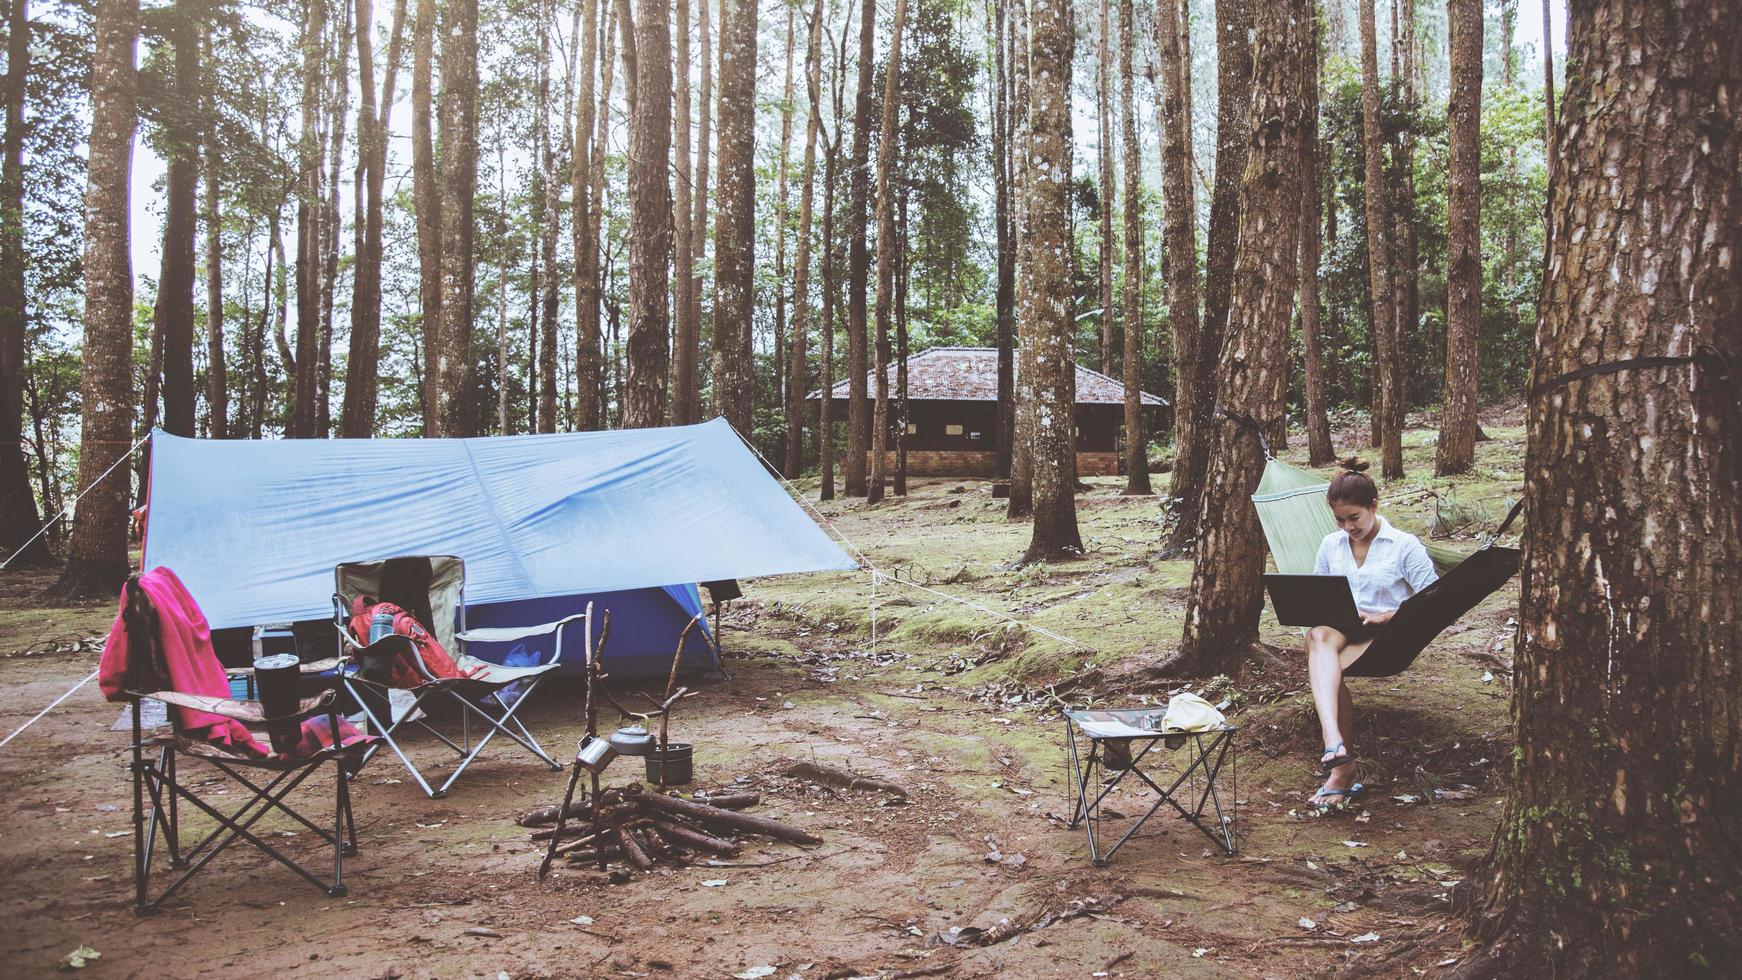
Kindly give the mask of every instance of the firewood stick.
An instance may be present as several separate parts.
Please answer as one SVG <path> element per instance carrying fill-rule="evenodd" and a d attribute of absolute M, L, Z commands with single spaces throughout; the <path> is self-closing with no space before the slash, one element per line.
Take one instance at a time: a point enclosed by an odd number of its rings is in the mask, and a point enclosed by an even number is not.
<path fill-rule="evenodd" d="M 735 843 L 678 825 L 662 817 L 654 818 L 654 824 L 665 836 L 671 842 L 720 856 L 736 856 L 740 849 Z"/>
<path fill-rule="evenodd" d="M 862 776 L 832 766 L 804 761 L 794 761 L 786 767 L 785 774 L 791 777 L 806 779 L 838 788 L 852 789 L 863 789 L 886 793 L 906 799 L 908 795 L 906 789 L 895 783 L 872 777 Z"/>
<path fill-rule="evenodd" d="M 554 838 L 565 840 L 584 835 L 591 835 L 593 832 L 589 824 L 569 824 L 560 828 L 553 827 L 535 831 L 529 835 L 529 839 L 535 841 L 547 841 Z M 581 819 L 590 819 L 590 813 L 576 815 Z"/>
<path fill-rule="evenodd" d="M 653 862 L 634 837 L 628 827 L 619 825 L 614 829 L 624 854 L 632 863 L 642 870 L 650 870 L 653 866 Z"/>
<path fill-rule="evenodd" d="M 605 859 L 613 859 L 621 857 L 621 848 L 614 845 L 607 845 L 603 848 L 584 848 L 570 852 L 566 852 L 569 862 L 578 864 L 592 862 L 601 858 L 601 849 Z"/>
<path fill-rule="evenodd" d="M 532 827 L 548 825 L 557 822 L 559 805 L 553 804 L 527 812 L 516 818 L 516 823 L 523 827 Z M 567 818 L 583 818 L 590 815 L 591 801 L 585 799 L 570 802 L 566 814 Z"/>
<path fill-rule="evenodd" d="M 760 804 L 760 794 L 752 791 L 742 793 L 724 793 L 717 795 L 704 795 L 696 797 L 697 802 L 702 802 L 713 807 L 734 810 L 740 810 Z"/>
<path fill-rule="evenodd" d="M 663 859 L 668 857 L 668 850 L 664 845 L 664 839 L 657 836 L 657 830 L 649 823 L 645 825 L 639 824 L 631 829 L 631 834 L 635 839 L 652 858 Z"/>
<path fill-rule="evenodd" d="M 639 801 L 641 806 L 687 817 L 716 829 L 727 828 L 761 835 L 799 844 L 820 844 L 823 840 L 807 832 L 768 818 L 727 810 L 656 794 L 643 792 L 630 797 Z"/>
<path fill-rule="evenodd" d="M 559 854 L 569 853 L 587 847 L 591 847 L 599 836 L 590 832 L 583 837 L 561 843 L 555 848 L 554 853 Z"/>

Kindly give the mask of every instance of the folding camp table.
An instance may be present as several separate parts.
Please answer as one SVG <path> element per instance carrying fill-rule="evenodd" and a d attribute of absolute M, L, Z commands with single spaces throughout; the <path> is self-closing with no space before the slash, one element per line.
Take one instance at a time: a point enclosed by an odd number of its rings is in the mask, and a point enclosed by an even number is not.
<path fill-rule="evenodd" d="M 1162 806 L 1167 804 L 1231 857 L 1237 850 L 1232 806 L 1224 807 L 1217 781 L 1225 767 L 1234 776 L 1230 804 L 1237 802 L 1237 766 L 1234 742 L 1238 727 L 1223 721 L 1220 727 L 1205 731 L 1160 731 L 1164 708 L 1154 708 L 1065 711 L 1064 715 L 1071 785 L 1076 796 L 1069 828 L 1085 827 L 1092 863 L 1102 867 Z M 1102 829 L 1104 802 L 1129 775 L 1133 776 L 1157 796 L 1154 802 L 1110 848 L 1103 849 Z M 1168 749 L 1186 748 L 1188 761 L 1165 787 L 1152 772 L 1165 753 L 1153 753 L 1164 741 Z M 1145 762 L 1151 764 L 1152 771 L 1144 771 Z"/>

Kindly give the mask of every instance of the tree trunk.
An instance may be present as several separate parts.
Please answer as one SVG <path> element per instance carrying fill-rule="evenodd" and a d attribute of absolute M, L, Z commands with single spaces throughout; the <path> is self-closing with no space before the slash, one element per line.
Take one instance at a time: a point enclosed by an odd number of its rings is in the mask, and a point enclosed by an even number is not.
<path fill-rule="evenodd" d="M 796 479 L 802 471 L 803 449 L 803 417 L 805 410 L 806 349 L 810 315 L 809 268 L 812 260 L 811 241 L 812 235 L 816 146 L 822 111 L 820 78 L 823 0 L 817 0 L 810 20 L 806 58 L 806 82 L 808 110 L 802 168 L 802 181 L 793 284 L 793 317 L 791 338 L 791 362 L 787 373 L 786 451 L 784 472 L 789 479 Z M 832 393 L 825 387 L 822 391 L 821 403 L 826 404 Z"/>
<path fill-rule="evenodd" d="M 667 177 L 671 152 L 672 67 L 668 56 L 655 56 L 671 50 L 668 0 L 639 0 L 636 49 L 650 56 L 637 59 L 637 96 L 630 133 L 629 164 L 629 272 L 630 318 L 627 342 L 628 367 L 623 427 L 658 427 L 665 422 L 669 361 L 670 297 L 669 268 L 672 256 L 672 201 Z"/>
<path fill-rule="evenodd" d="M 1278 0 L 1260 6 L 1254 94 L 1250 110 L 1251 153 L 1240 189 L 1240 246 L 1234 264 L 1229 329 L 1218 368 L 1217 388 L 1222 409 L 1245 416 L 1244 425 L 1220 419 L 1211 427 L 1209 479 L 1201 498 L 1200 529 L 1180 649 L 1169 670 L 1187 676 L 1233 673 L 1257 634 L 1266 552 L 1263 534 L 1250 498 L 1262 476 L 1266 461 L 1253 425 L 1281 413 L 1274 374 L 1284 369 L 1294 294 L 1302 193 L 1300 163 L 1307 127 L 1302 85 L 1314 9 L 1312 0 Z"/>
<path fill-rule="evenodd" d="M 1737 650 L 1742 648 L 1742 423 L 1735 371 L 1742 360 L 1742 287 L 1732 258 L 1742 250 L 1742 134 L 1734 101 L 1742 23 L 1725 0 L 1662 4 L 1630 0 L 1599 0 L 1570 6 L 1567 86 L 1550 202 L 1557 230 L 1546 268 L 1527 420 L 1524 552 L 1514 684 L 1515 746 L 1508 799 L 1491 851 L 1492 875 L 1475 905 L 1474 935 L 1489 948 L 1459 966 L 1464 976 L 1720 976 L 1742 957 L 1742 873 L 1736 845 L 1742 769 Z M 1668 356 L 1695 362 L 1562 381 L 1564 374 L 1597 364 Z"/>
<path fill-rule="evenodd" d="M 1416 39 L 1414 24 L 1414 0 L 1401 3 L 1394 27 L 1394 61 L 1401 61 L 1393 86 L 1405 111 L 1403 123 L 1397 132 L 1393 152 L 1396 194 L 1393 200 L 1393 218 L 1397 230 L 1393 258 L 1395 264 L 1394 283 L 1397 305 L 1395 313 L 1391 371 L 1395 377 L 1399 401 L 1398 426 L 1401 434 L 1411 393 L 1406 351 L 1407 340 L 1420 329 L 1418 249 L 1415 230 L 1414 133 L 1415 100 L 1414 75 Z M 1395 472 L 1387 471 L 1383 474 L 1389 478 L 1402 477 L 1402 464 L 1399 458 Z"/>
<path fill-rule="evenodd" d="M 1301 95 L 1304 107 L 1306 131 L 1303 139 L 1301 163 L 1302 211 L 1299 265 L 1297 271 L 1299 312 L 1303 349 L 1305 420 L 1310 466 L 1327 466 L 1335 459 L 1328 418 L 1328 389 L 1325 367 L 1318 277 L 1321 259 L 1321 226 L 1320 147 L 1318 123 L 1319 97 L 1319 21 L 1314 15 L 1311 37 L 1306 40 Z"/>
<path fill-rule="evenodd" d="M 179 1 L 172 13 L 169 30 L 174 59 L 174 99 L 187 111 L 173 114 L 166 121 L 168 155 L 162 260 L 153 317 L 155 329 L 162 337 L 163 429 L 173 435 L 195 436 L 195 390 L 193 370 L 193 336 L 197 215 L 196 194 L 199 181 L 200 135 L 195 111 L 201 100 L 198 24 L 195 13 Z"/>
<path fill-rule="evenodd" d="M 1448 108 L 1449 164 L 1448 168 L 1447 325 L 1445 385 L 1436 458 L 1436 475 L 1445 476 L 1467 471 L 1473 463 L 1477 416 L 1477 393 L 1482 296 L 1480 242 L 1480 99 L 1483 67 L 1482 8 L 1480 0 L 1448 0 L 1452 88 Z"/>
<path fill-rule="evenodd" d="M 895 0 L 891 42 L 885 64 L 885 84 L 878 144 L 876 213 L 877 235 L 875 314 L 876 321 L 875 400 L 870 467 L 866 496 L 870 504 L 883 500 L 889 430 L 889 399 L 890 329 L 894 287 L 896 242 L 894 204 L 891 182 L 898 142 L 897 123 L 900 107 L 900 56 L 907 0 Z"/>
<path fill-rule="evenodd" d="M 869 204 L 869 149 L 871 125 L 876 0 L 861 0 L 860 11 L 858 73 L 855 104 L 848 219 L 848 373 L 849 379 L 847 456 L 843 469 L 846 496 L 867 496 L 867 467 L 872 432 L 867 386 L 870 367 L 867 346 L 866 296 L 869 273 L 866 214 Z"/>
<path fill-rule="evenodd" d="M 424 373 L 422 391 L 423 434 L 427 437 L 442 435 L 440 403 L 441 383 L 441 277 L 443 240 L 440 183 L 432 131 L 434 40 L 436 29 L 436 0 L 416 0 L 414 27 L 411 96 L 414 203 L 420 273 L 420 302 Z"/>
<path fill-rule="evenodd" d="M 754 305 L 755 95 L 758 12 L 756 0 L 730 0 L 722 5 L 719 128 L 719 193 L 716 241 L 712 368 L 714 413 L 725 417 L 745 439 L 753 438 L 753 371 L 748 348 Z"/>
<path fill-rule="evenodd" d="M 542 433 L 557 432 L 558 352 L 560 296 L 557 274 L 557 249 L 561 220 L 561 198 L 560 161 L 550 138 L 547 102 L 539 113 L 542 138 L 541 157 L 543 201 L 540 230 L 540 266 L 542 272 L 538 280 L 540 316 L 536 347 L 537 401 L 533 430 Z M 572 91 L 574 64 L 571 56 L 563 88 L 561 113 L 564 119 L 564 152 L 570 152 L 574 137 L 566 107 Z M 551 3 L 544 13 L 547 34 L 555 28 L 556 4 Z M 546 56 L 545 86 L 549 84 L 549 60 Z M 573 20 L 578 35 L 578 6 Z M 528 374 L 533 374 L 533 366 L 529 361 Z"/>
<path fill-rule="evenodd" d="M 471 352 L 474 314 L 475 257 L 473 253 L 474 211 L 477 171 L 477 113 L 478 79 L 477 44 L 478 0 L 448 0 L 443 21 L 441 112 L 442 163 L 441 170 L 443 230 L 441 296 L 442 435 L 452 437 L 475 436 L 479 430 Z"/>
<path fill-rule="evenodd" d="M 1217 155 L 1207 244 L 1203 318 L 1192 348 L 1191 404 L 1175 407 L 1178 414 L 1189 414 L 1189 441 L 1180 439 L 1170 494 L 1180 501 L 1179 519 L 1169 546 L 1177 552 L 1192 547 L 1197 535 L 1198 502 L 1205 485 L 1209 447 L 1215 438 L 1213 416 L 1219 393 L 1216 386 L 1229 309 L 1232 270 L 1240 220 L 1239 199 L 1249 142 L 1249 113 L 1253 80 L 1253 54 L 1249 38 L 1253 24 L 1252 0 L 1216 0 L 1218 89 Z"/>
<path fill-rule="evenodd" d="M 896 258 L 894 312 L 896 385 L 894 395 L 896 465 L 894 479 L 894 494 L 906 497 L 908 472 L 906 440 L 909 417 L 908 392 L 908 357 L 909 349 L 908 314 L 909 256 L 908 193 L 904 186 L 898 200 L 898 242 Z M 900 165 L 901 172 L 907 172 L 909 154 L 904 150 L 908 144 L 904 143 L 903 161 Z"/>
<path fill-rule="evenodd" d="M 307 0 L 301 47 L 303 61 L 301 123 L 298 146 L 296 281 L 297 330 L 294 353 L 293 397 L 288 437 L 307 438 L 316 436 L 320 318 L 321 276 L 323 257 L 322 226 L 326 208 L 322 191 L 323 163 L 319 110 L 325 91 L 325 53 L 323 42 L 326 28 L 327 0 Z"/>
<path fill-rule="evenodd" d="M 1186 72 L 1190 65 L 1189 33 L 1181 22 L 1179 0 L 1161 0 L 1157 3 L 1156 40 L 1162 103 L 1161 136 L 1162 182 L 1165 204 L 1163 227 L 1167 268 L 1168 318 L 1172 332 L 1175 365 L 1174 434 L 1176 457 L 1168 493 L 1176 502 L 1180 524 L 1191 524 L 1184 509 L 1192 470 L 1202 442 L 1197 433 L 1198 353 L 1201 331 L 1198 302 L 1198 273 L 1196 169 Z"/>
<path fill-rule="evenodd" d="M 1395 355 L 1399 336 L 1391 257 L 1392 213 L 1383 164 L 1385 138 L 1381 119 L 1374 0 L 1360 0 L 1360 23 L 1362 54 L 1362 133 L 1369 276 L 1372 313 L 1371 331 L 1375 344 L 1375 404 L 1379 407 L 1372 424 L 1381 450 L 1384 477 L 1393 479 L 1402 475 L 1401 433 L 1403 422 L 1403 385 L 1398 371 L 1402 360 Z"/>
<path fill-rule="evenodd" d="M 679 424 L 699 423 L 702 414 L 700 364 L 701 307 L 703 282 L 700 270 L 708 239 L 709 159 L 712 100 L 712 74 L 709 0 L 697 0 L 698 64 L 697 135 L 695 151 L 693 211 L 691 222 L 692 254 L 686 289 L 687 300 L 680 312 L 673 368 L 674 392 L 673 421 Z"/>
<path fill-rule="evenodd" d="M 684 388 L 696 386 L 693 357 L 686 360 L 692 376 L 685 378 L 680 370 L 686 359 L 682 350 L 686 341 L 691 291 L 694 287 L 695 249 L 694 199 L 692 186 L 694 163 L 691 145 L 691 43 L 690 0 L 675 0 L 676 49 L 673 135 L 673 218 L 674 222 L 673 297 L 671 311 L 673 344 L 669 404 L 670 422 L 675 425 L 688 424 L 697 420 L 687 415 L 688 403 Z M 698 0 L 704 8 L 708 0 Z"/>
<path fill-rule="evenodd" d="M 1050 562 L 1081 555 L 1082 545 L 1076 517 L 1075 378 L 1068 216 L 1071 167 L 1070 92 L 1071 15 L 1068 0 L 1034 0 L 1031 6 L 1030 62 L 1032 71 L 1027 206 L 1031 261 L 1023 311 L 1025 349 L 1032 347 L 1033 378 L 1027 382 L 1033 393 L 1032 441 L 1033 531 L 1023 562 Z"/>
<path fill-rule="evenodd" d="M 1126 495 L 1148 495 L 1152 493 L 1148 470 L 1146 428 L 1143 423 L 1142 386 L 1143 322 L 1142 296 L 1143 274 L 1140 205 L 1141 158 L 1137 136 L 1137 110 L 1134 85 L 1135 15 L 1133 0 L 1120 0 L 1120 77 L 1121 121 L 1124 162 L 1124 279 L 1123 284 L 1124 330 L 1123 370 Z"/>
<path fill-rule="evenodd" d="M 27 0 L 11 0 L 7 5 L 7 69 L 3 162 L 0 166 L 0 543 L 13 567 L 45 563 L 50 557 L 47 539 L 37 538 L 22 555 L 16 552 L 42 525 L 23 453 L 24 351 L 28 324 L 25 274 L 23 165 L 25 84 L 29 69 L 29 24 Z"/>
<path fill-rule="evenodd" d="M 136 0 L 98 0 L 94 12 L 95 45 L 90 84 L 91 113 L 84 234 L 85 324 L 82 347 L 79 494 L 68 560 L 54 591 L 63 598 L 113 596 L 129 573 L 126 447 L 132 443 L 132 272 L 130 258 L 130 182 L 137 79 L 134 61 L 139 19 Z"/>
<path fill-rule="evenodd" d="M 604 427 L 599 399 L 600 365 L 597 216 L 598 202 L 593 199 L 595 127 L 602 133 L 606 122 L 595 117 L 609 95 L 610 83 L 609 54 L 600 57 L 598 40 L 600 31 L 599 0 L 581 0 L 581 51 L 579 61 L 574 130 L 574 149 L 571 164 L 571 223 L 576 301 L 576 350 L 574 367 L 576 396 L 574 428 L 587 432 Z M 595 92 L 595 73 L 604 74 L 600 90 Z"/>
<path fill-rule="evenodd" d="M 797 410 L 797 406 L 786 403 L 786 367 L 785 354 L 787 306 L 787 289 L 786 240 L 789 221 L 788 177 L 793 103 L 793 58 L 796 39 L 796 6 L 788 5 L 787 12 L 783 96 L 781 106 L 781 130 L 776 177 L 775 227 L 775 261 L 774 280 L 777 285 L 774 298 L 775 316 L 772 356 L 777 404 L 789 414 Z"/>
<path fill-rule="evenodd" d="M 1010 109 L 1008 96 L 1009 70 L 1005 56 L 1007 40 L 1006 11 L 1008 0 L 993 0 L 993 64 L 988 67 L 994 69 L 992 104 L 992 150 L 995 191 L 996 274 L 995 299 L 995 340 L 998 362 L 995 433 L 995 473 L 998 478 L 1009 479 L 1011 466 L 1014 389 L 1015 243 L 1011 225 Z"/>
<path fill-rule="evenodd" d="M 229 410 L 227 369 L 225 358 L 222 240 L 219 169 L 221 162 L 215 125 L 209 122 L 205 131 L 203 168 L 204 200 L 206 298 L 208 434 L 212 439 L 226 439 L 229 434 L 228 418 Z M 215 119 L 215 70 L 205 82 L 202 97 L 209 119 Z M 205 42 L 208 58 L 210 46 L 208 29 Z"/>
<path fill-rule="evenodd" d="M 1100 225 L 1099 245 L 1100 355 L 1100 373 L 1113 377 L 1115 322 L 1113 308 L 1113 272 L 1115 263 L 1113 229 L 1113 209 L 1116 203 L 1112 111 L 1113 92 L 1111 74 L 1112 51 L 1109 0 L 1098 0 L 1097 64 L 1097 107 Z"/>
<path fill-rule="evenodd" d="M 1015 198 L 1017 202 L 1015 228 L 1020 310 L 1016 323 L 1010 479 L 1007 518 L 1026 519 L 1033 514 L 1033 461 L 1034 349 L 1028 312 L 1031 308 L 1032 254 L 1031 202 L 1028 198 L 1032 176 L 1031 161 L 1032 121 L 1030 95 L 1033 78 L 1029 1 L 1019 0 L 1015 5 L 1015 21 L 1012 25 L 1012 61 L 1016 63 L 1014 104 L 1018 115 L 1013 142 Z"/>
<path fill-rule="evenodd" d="M 339 181 L 349 103 L 349 53 L 351 49 L 351 3 L 345 0 L 341 28 L 333 38 L 331 85 L 325 110 L 322 135 L 328 154 L 328 174 L 324 186 L 325 197 L 321 228 L 322 270 L 320 280 L 320 314 L 318 336 L 314 436 L 326 439 L 330 434 L 333 315 L 339 262 Z"/>
<path fill-rule="evenodd" d="M 828 140 L 825 161 L 822 244 L 822 316 L 823 338 L 819 354 L 821 399 L 819 409 L 819 468 L 821 472 L 820 500 L 831 500 L 835 498 L 834 364 L 836 304 L 838 291 L 838 251 L 834 236 L 835 198 L 843 125 L 843 94 L 846 35 L 844 30 L 831 75 L 832 116 L 833 124 Z"/>
<path fill-rule="evenodd" d="M 383 199 L 387 135 L 396 89 L 395 82 L 400 57 L 406 0 L 396 0 L 390 33 L 387 67 L 377 109 L 373 59 L 372 0 L 357 0 L 357 48 L 361 97 L 358 119 L 360 165 L 364 172 L 365 198 L 362 219 L 362 247 L 354 268 L 351 331 L 341 432 L 345 438 L 367 438 L 373 435 L 378 402 L 383 240 Z"/>

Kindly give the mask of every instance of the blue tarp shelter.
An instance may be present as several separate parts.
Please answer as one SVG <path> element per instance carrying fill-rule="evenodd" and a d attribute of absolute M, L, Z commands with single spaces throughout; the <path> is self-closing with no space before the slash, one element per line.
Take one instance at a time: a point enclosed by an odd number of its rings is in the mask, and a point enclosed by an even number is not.
<path fill-rule="evenodd" d="M 857 567 L 788 495 L 722 418 L 698 425 L 604 432 L 456 439 L 289 440 L 197 440 L 153 432 L 144 568 L 168 565 L 181 577 L 216 629 L 329 618 L 334 567 L 343 562 L 407 555 L 456 555 L 466 562 L 466 620 L 469 627 L 542 623 L 582 609 L 589 600 L 613 613 L 605 667 L 619 677 L 664 674 L 682 628 L 701 608 L 695 582 Z M 565 661 L 582 646 L 578 635 L 564 639 Z"/>

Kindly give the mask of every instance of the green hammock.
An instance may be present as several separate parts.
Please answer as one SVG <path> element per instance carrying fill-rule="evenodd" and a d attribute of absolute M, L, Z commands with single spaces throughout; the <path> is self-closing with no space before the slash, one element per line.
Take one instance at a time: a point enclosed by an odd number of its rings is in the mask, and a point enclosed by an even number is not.
<path fill-rule="evenodd" d="M 1288 574 L 1311 574 L 1317 550 L 1324 537 L 1338 529 L 1324 496 L 1330 485 L 1318 475 L 1295 468 L 1275 458 L 1269 458 L 1259 485 L 1252 497 L 1278 572 Z M 1468 556 L 1461 551 L 1430 543 L 1425 546 L 1438 574 L 1443 575 Z"/>
<path fill-rule="evenodd" d="M 1348 667 L 1344 676 L 1390 677 L 1405 671 L 1422 650 L 1442 631 L 1503 585 L 1519 569 L 1519 549 L 1495 546 L 1493 539 L 1471 556 L 1432 544 L 1426 547 L 1441 578 L 1406 601 L 1361 657 Z M 1324 497 L 1329 485 L 1315 476 L 1269 457 L 1257 491 L 1252 498 L 1279 573 L 1311 574 L 1319 543 L 1336 528 Z M 1503 535 L 1523 506 L 1516 504 L 1493 537 Z"/>

